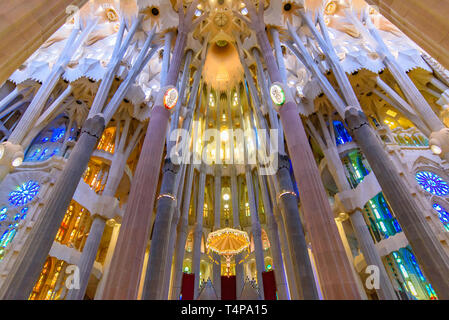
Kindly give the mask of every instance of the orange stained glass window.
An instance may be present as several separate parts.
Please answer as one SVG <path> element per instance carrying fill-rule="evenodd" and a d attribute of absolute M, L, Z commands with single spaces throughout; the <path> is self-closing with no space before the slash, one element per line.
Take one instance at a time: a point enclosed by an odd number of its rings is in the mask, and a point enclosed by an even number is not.
<path fill-rule="evenodd" d="M 110 127 L 106 129 L 105 130 L 97 146 L 98 151 L 99 150 L 103 150 L 110 153 L 114 153 L 115 145 L 115 139 L 116 127 Z"/>
<path fill-rule="evenodd" d="M 92 221 L 89 211 L 74 201 L 73 200 L 69 206 L 56 236 L 55 241 L 67 246 L 72 247 L 80 251 L 82 251 L 89 232 Z"/>

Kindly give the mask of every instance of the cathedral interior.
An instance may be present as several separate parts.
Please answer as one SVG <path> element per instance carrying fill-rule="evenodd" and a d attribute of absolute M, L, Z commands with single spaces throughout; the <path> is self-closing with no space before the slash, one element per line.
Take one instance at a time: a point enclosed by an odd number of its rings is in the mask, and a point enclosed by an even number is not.
<path fill-rule="evenodd" d="M 439 55 L 438 46 L 426 46 L 425 24 L 408 25 L 405 21 L 418 1 L 412 0 L 401 16 L 387 16 L 384 1 L 342 0 L 82 0 L 72 1 L 20 0 L 0 10 L 0 17 L 9 16 L 10 29 L 0 23 L 0 35 L 12 43 L 0 49 L 4 62 L 0 78 L 0 300 L 449 300 L 449 76 L 447 54 Z M 54 21 L 47 28 L 44 21 Z"/>

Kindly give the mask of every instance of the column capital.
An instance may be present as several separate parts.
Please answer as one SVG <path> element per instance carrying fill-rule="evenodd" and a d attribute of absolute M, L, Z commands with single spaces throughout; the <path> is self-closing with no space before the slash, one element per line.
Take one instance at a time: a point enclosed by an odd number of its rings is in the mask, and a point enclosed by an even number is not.
<path fill-rule="evenodd" d="M 85 122 L 82 129 L 81 133 L 85 133 L 98 139 L 100 138 L 105 128 L 105 120 L 103 116 L 103 114 L 97 114 L 92 117 L 93 118 L 88 118 Z"/>
<path fill-rule="evenodd" d="M 286 169 L 290 170 L 290 163 L 288 155 L 278 154 L 278 171 L 282 169 Z"/>
<path fill-rule="evenodd" d="M 105 195 L 99 196 L 92 211 L 92 218 L 97 217 L 99 217 L 105 220 L 108 220 L 117 218 L 120 214 L 118 209 L 119 203 L 118 199 L 114 197 Z"/>
<path fill-rule="evenodd" d="M 222 165 L 220 164 L 215 164 L 214 167 L 214 171 L 215 177 L 221 177 L 222 173 Z"/>
<path fill-rule="evenodd" d="M 163 172 L 165 175 L 165 172 L 173 172 L 171 173 L 176 174 L 179 172 L 180 166 L 179 164 L 174 164 L 169 157 L 164 160 Z"/>
<path fill-rule="evenodd" d="M 345 110 L 345 120 L 348 126 L 351 131 L 354 131 L 358 129 L 364 125 L 369 125 L 368 120 L 366 116 L 363 111 L 358 108 L 350 106 L 347 106 Z"/>

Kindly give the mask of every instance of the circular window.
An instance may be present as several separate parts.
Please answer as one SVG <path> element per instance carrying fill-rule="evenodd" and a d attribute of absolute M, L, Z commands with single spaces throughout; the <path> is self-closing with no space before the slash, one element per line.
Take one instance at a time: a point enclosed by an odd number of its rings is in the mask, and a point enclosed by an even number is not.
<path fill-rule="evenodd" d="M 32 200 L 39 193 L 40 187 L 40 185 L 35 181 L 31 180 L 21 185 L 17 186 L 16 189 L 9 194 L 9 201 L 11 205 L 18 206 L 22 206 L 26 204 Z"/>
<path fill-rule="evenodd" d="M 439 196 L 447 196 L 449 193 L 449 187 L 446 181 L 445 181 L 439 176 L 434 173 L 427 171 L 421 171 L 416 174 L 416 179 L 418 183 L 423 189 L 432 194 Z"/>

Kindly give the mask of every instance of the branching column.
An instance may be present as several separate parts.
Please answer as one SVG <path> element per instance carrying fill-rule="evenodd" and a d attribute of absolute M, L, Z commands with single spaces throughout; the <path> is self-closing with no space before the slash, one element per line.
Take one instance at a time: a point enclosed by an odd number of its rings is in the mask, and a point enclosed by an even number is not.
<path fill-rule="evenodd" d="M 165 281 L 165 273 L 171 274 L 171 266 L 170 243 L 173 245 L 178 217 L 174 211 L 177 206 L 177 189 L 179 184 L 181 164 L 172 162 L 173 149 L 171 141 L 168 142 L 160 192 L 157 203 L 155 220 L 153 228 L 153 233 L 150 251 L 148 261 L 142 297 L 144 299 L 162 299 L 165 291 L 164 284 L 169 284 Z M 189 76 L 189 69 L 191 54 L 190 50 L 186 57 L 186 63 L 181 81 L 181 86 L 179 95 L 182 97 L 184 93 L 186 83 L 185 78 Z M 174 130 L 178 128 L 179 117 L 177 117 L 182 99 L 178 99 L 177 109 L 172 119 L 171 129 Z M 184 123 L 185 130 L 190 130 L 190 119 Z M 194 101 L 196 100 L 196 92 L 191 96 Z M 196 86 L 200 81 L 196 76 Z M 172 131 L 169 131 L 170 136 Z"/>
<path fill-rule="evenodd" d="M 199 183 L 198 192 L 198 197 L 196 215 L 196 222 L 194 228 L 193 252 L 192 267 L 192 272 L 195 276 L 194 283 L 194 299 L 198 298 L 199 291 L 200 275 L 201 249 L 201 243 L 203 232 L 203 226 L 204 204 L 205 193 L 206 183 L 206 166 L 203 162 L 200 169 Z"/>
<path fill-rule="evenodd" d="M 302 225 L 300 220 L 296 195 L 293 189 L 292 181 L 289 169 L 289 165 L 282 165 L 282 159 L 288 160 L 287 156 L 284 155 L 279 158 L 275 181 L 280 185 L 279 192 L 283 192 L 277 195 L 276 200 L 281 203 L 280 207 L 283 219 L 287 219 L 285 223 L 287 235 L 289 245 L 288 247 L 290 251 L 295 272 L 293 272 L 295 280 L 291 277 L 291 281 L 295 281 L 297 294 L 305 294 L 304 299 L 317 299 L 317 293 L 311 265 L 309 258 L 307 246 Z M 256 112 L 256 119 L 261 129 L 268 129 L 263 116 L 260 113 L 257 107 L 261 104 L 253 80 L 246 63 L 241 56 L 240 58 L 244 69 L 245 75 L 251 94 L 253 101 L 253 108 Z M 270 122 L 273 127 L 277 122 L 277 116 L 270 113 Z M 253 50 L 256 60 L 258 60 L 258 52 Z M 261 91 L 267 91 L 263 87 Z M 279 129 L 278 135 L 282 134 Z M 260 62 L 258 64 L 260 69 Z"/>
<path fill-rule="evenodd" d="M 105 289 L 105 299 L 136 299 L 137 297 L 140 275 L 142 271 L 145 250 L 151 226 L 151 213 L 153 209 L 160 169 L 165 139 L 169 121 L 170 113 L 162 104 L 156 103 L 151 112 L 150 120 L 131 188 L 127 205 L 114 256 L 112 260 L 109 281 Z M 167 78 L 167 85 L 176 85 L 182 58 L 186 45 L 188 35 L 202 18 L 198 18 L 193 23 L 193 17 L 198 1 L 194 0 L 190 5 L 185 16 L 183 6 L 178 9 L 179 21 L 178 33 Z M 130 270 L 124 274 L 123 270 Z"/>
<path fill-rule="evenodd" d="M 319 172 L 302 123 L 298 113 L 298 108 L 294 101 L 286 101 L 279 111 L 295 176 L 298 183 L 301 203 L 316 262 L 322 288 L 326 299 L 360 299 L 356 283 L 351 270 L 333 215 Z M 259 7 L 259 13 L 251 1 L 245 0 L 252 22 L 245 18 L 255 33 L 272 82 L 283 82 L 265 30 L 265 24 L 263 20 L 263 9 Z"/>

